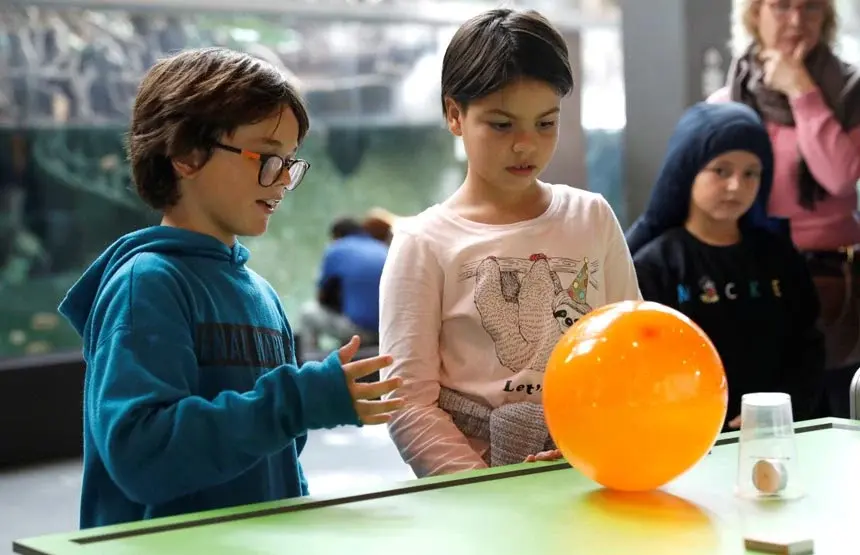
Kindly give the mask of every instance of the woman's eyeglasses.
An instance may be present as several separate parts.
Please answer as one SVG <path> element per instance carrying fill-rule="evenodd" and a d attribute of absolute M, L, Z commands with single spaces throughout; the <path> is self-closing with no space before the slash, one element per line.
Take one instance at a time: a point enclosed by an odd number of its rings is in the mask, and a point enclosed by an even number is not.
<path fill-rule="evenodd" d="M 289 182 L 286 186 L 287 191 L 293 191 L 298 187 L 310 167 L 310 163 L 302 159 L 286 158 L 271 154 L 264 154 L 227 145 L 216 142 L 213 146 L 229 152 L 235 153 L 249 159 L 258 161 L 260 165 L 258 176 L 258 184 L 263 187 L 270 187 L 278 181 L 286 168 L 289 175 Z"/>
<path fill-rule="evenodd" d="M 792 10 L 797 9 L 802 17 L 810 19 L 817 19 L 822 18 L 826 10 L 824 1 L 816 0 L 811 0 L 804 2 L 793 2 L 790 0 L 776 0 L 766 3 L 777 17 L 784 18 L 788 16 Z"/>

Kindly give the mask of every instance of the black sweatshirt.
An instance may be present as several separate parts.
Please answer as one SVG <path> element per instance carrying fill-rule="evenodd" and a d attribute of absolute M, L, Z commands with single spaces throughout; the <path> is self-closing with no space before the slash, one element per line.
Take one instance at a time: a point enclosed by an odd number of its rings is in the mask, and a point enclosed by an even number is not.
<path fill-rule="evenodd" d="M 700 241 L 681 227 L 667 231 L 635 254 L 634 261 L 643 297 L 677 309 L 687 315 L 702 328 L 716 346 L 725 367 L 729 391 L 727 422 L 739 415 L 742 394 L 769 390 L 791 394 L 795 421 L 812 418 L 824 363 L 824 340 L 816 325 L 819 309 L 817 295 L 805 264 L 795 249 L 785 240 L 764 230 L 748 229 L 740 243 L 725 247 L 710 246 Z"/>

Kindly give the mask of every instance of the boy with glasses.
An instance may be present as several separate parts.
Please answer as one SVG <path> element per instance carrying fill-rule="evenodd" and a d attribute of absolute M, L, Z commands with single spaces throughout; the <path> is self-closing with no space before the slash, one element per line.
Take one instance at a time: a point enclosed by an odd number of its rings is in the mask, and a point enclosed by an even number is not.
<path fill-rule="evenodd" d="M 306 495 L 309 491 L 298 458 L 310 429 L 385 423 L 399 402 L 374 400 L 396 388 L 398 380 L 359 384 L 356 380 L 391 363 L 387 355 L 350 363 L 359 346 L 357 337 L 322 361 L 296 367 L 292 330 L 274 289 L 246 265 L 250 254 L 236 237 L 261 235 L 285 194 L 298 186 L 310 165 L 294 157 L 310 126 L 302 99 L 276 68 L 252 57 L 223 49 L 190 50 L 158 62 L 143 79 L 135 103 L 127 146 L 137 192 L 147 204 L 163 213 L 162 224 L 120 237 L 88 268 L 58 308 L 82 336 L 87 370 L 84 387 L 84 460 L 80 526 L 86 528 Z"/>

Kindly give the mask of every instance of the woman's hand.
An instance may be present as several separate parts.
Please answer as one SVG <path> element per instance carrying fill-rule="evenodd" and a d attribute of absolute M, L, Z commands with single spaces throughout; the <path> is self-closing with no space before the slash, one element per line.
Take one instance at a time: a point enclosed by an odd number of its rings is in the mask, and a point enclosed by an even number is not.
<path fill-rule="evenodd" d="M 795 49 L 793 53 L 789 55 L 777 50 L 765 50 L 760 55 L 764 72 L 764 83 L 767 87 L 780 92 L 791 98 L 796 98 L 814 90 L 817 86 L 809 74 L 804 63 L 808 48 L 805 42 L 801 42 Z"/>

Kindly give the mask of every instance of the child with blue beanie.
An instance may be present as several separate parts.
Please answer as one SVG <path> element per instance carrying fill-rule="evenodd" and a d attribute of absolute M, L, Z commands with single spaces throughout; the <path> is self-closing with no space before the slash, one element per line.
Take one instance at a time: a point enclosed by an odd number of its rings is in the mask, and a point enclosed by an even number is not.
<path fill-rule="evenodd" d="M 767 201 L 773 178 L 773 152 L 769 136 L 756 113 L 743 105 L 698 103 L 683 114 L 668 145 L 668 151 L 645 212 L 626 233 L 643 297 L 679 310 L 696 322 L 709 336 L 720 354 L 727 376 L 729 395 L 726 429 L 739 428 L 741 397 L 748 392 L 777 391 L 791 394 L 795 420 L 813 418 L 824 360 L 823 336 L 816 327 L 819 307 L 815 290 L 803 260 L 790 242 L 786 223 L 766 216 Z"/>

